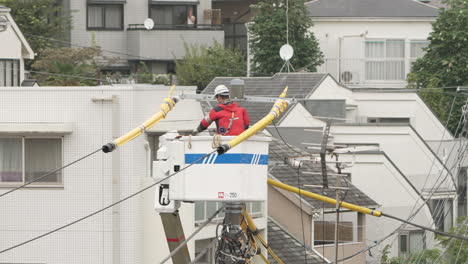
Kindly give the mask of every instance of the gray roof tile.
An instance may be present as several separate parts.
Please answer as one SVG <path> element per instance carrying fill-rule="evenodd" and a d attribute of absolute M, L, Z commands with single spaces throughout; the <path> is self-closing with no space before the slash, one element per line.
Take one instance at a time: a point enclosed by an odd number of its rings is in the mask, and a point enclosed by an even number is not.
<path fill-rule="evenodd" d="M 300 185 L 303 189 L 309 191 L 335 199 L 335 193 L 334 189 L 325 189 L 314 187 L 307 187 L 303 185 L 323 185 L 322 175 L 315 175 L 311 176 L 300 173 L 302 171 L 321 172 L 321 168 L 320 164 L 304 163 L 302 168 L 299 171 L 284 162 L 286 158 L 295 157 L 302 155 L 309 155 L 311 154 L 296 147 L 286 144 L 280 140 L 273 138 L 273 140 L 270 144 L 269 155 L 269 173 L 283 183 L 297 187 Z M 375 207 L 379 205 L 373 200 L 350 183 L 342 183 L 342 186 L 345 186 L 349 188 L 343 201 L 365 207 Z M 304 199 L 316 208 L 334 208 L 335 205 L 324 203 L 320 201 L 304 197 Z M 328 175 L 329 186 L 335 186 L 336 176 Z M 329 169 L 329 173 L 335 173 L 333 170 Z"/>
<path fill-rule="evenodd" d="M 309 12 L 310 16 L 315 17 L 438 17 L 438 9 L 432 6 L 421 3 L 415 0 L 333 0 L 315 0 L 305 4 Z"/>
<path fill-rule="evenodd" d="M 237 78 L 243 79 L 245 82 L 245 94 L 248 96 L 257 96 L 278 97 L 285 87 L 288 86 L 287 98 L 305 98 L 315 89 L 316 89 L 327 75 L 328 74 L 310 73 L 278 73 L 271 77 L 216 77 L 202 92 L 202 94 L 212 94 L 216 86 L 222 84 L 229 86 L 231 80 Z M 239 105 L 246 108 L 249 114 L 252 124 L 264 117 L 270 110 L 274 103 L 242 102 Z M 204 107 L 208 105 L 203 102 Z"/>

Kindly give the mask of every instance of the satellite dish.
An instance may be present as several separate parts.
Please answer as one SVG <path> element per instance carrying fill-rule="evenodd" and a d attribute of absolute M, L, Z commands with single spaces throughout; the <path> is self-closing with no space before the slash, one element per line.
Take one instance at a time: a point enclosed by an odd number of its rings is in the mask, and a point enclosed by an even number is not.
<path fill-rule="evenodd" d="M 287 61 L 289 61 L 292 57 L 294 53 L 293 47 L 292 46 L 288 44 L 284 44 L 280 49 L 279 53 L 282 60 Z"/>
<path fill-rule="evenodd" d="M 154 25 L 154 23 L 153 19 L 149 18 L 148 18 L 144 20 L 144 25 L 147 30 L 149 30 L 153 29 Z"/>

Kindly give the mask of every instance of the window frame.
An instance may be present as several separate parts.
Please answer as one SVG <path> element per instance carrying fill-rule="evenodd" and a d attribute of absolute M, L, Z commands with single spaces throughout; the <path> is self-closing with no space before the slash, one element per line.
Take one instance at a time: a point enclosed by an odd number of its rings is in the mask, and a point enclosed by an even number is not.
<path fill-rule="evenodd" d="M 424 230 L 420 229 L 415 229 L 413 230 L 404 230 L 398 233 L 398 256 L 403 257 L 404 257 L 417 252 L 411 252 L 410 243 L 411 245 L 411 234 L 420 233 L 422 234 L 422 239 L 423 245 L 422 250 L 425 250 L 427 247 L 427 241 Z M 404 254 L 401 250 L 401 238 L 402 236 L 406 236 L 406 251 Z"/>
<path fill-rule="evenodd" d="M 365 82 L 376 82 L 381 83 L 379 82 L 392 83 L 398 83 L 405 82 L 408 71 L 407 60 L 408 62 L 409 57 L 407 49 L 407 39 L 403 38 L 370 38 L 364 40 L 364 78 Z M 367 68 L 368 68 L 367 63 L 369 62 L 384 62 L 382 63 L 391 62 L 402 62 L 403 71 L 403 75 L 402 79 L 368 79 Z M 403 41 L 403 57 L 399 58 L 389 58 L 387 52 L 387 43 L 393 41 Z M 367 57 L 367 43 L 371 43 L 374 42 L 382 42 L 384 46 L 383 47 L 383 57 L 379 58 Z"/>
<path fill-rule="evenodd" d="M 199 19 L 197 15 L 198 3 L 197 5 L 194 1 L 193 5 L 192 3 L 184 3 L 162 4 L 158 4 L 150 3 L 148 6 L 148 17 L 152 19 L 152 9 L 159 6 L 161 7 L 165 7 L 169 6 L 173 9 L 172 10 L 171 12 L 174 19 L 174 12 L 173 8 L 176 6 L 184 6 L 186 9 L 186 13 L 189 7 L 193 7 L 193 14 L 196 18 L 195 22 L 193 25 L 185 23 L 186 24 L 158 24 L 155 19 L 155 22 L 154 29 L 163 28 L 165 29 L 170 28 L 168 29 L 175 28 L 193 28 L 197 27 Z"/>
<path fill-rule="evenodd" d="M 0 87 L 16 87 L 21 85 L 21 59 L 0 58 L 0 71 L 2 71 L 3 75 L 3 79 L 4 80 L 0 79 Z M 7 83 L 7 76 L 9 76 L 9 86 Z M 7 67 L 7 63 L 10 63 L 9 68 Z M 12 71 L 9 74 L 8 71 Z"/>
<path fill-rule="evenodd" d="M 26 156 L 25 149 L 26 151 L 25 142 L 26 139 L 60 139 L 61 148 L 61 162 L 60 167 L 62 167 L 64 163 L 64 136 L 60 136 L 44 135 L 45 136 L 37 135 L 32 136 L 18 135 L 0 135 L 0 139 L 8 138 L 9 139 L 13 138 L 14 139 L 21 139 L 21 147 L 22 151 L 21 155 L 22 161 L 22 182 L 0 182 L 0 188 L 12 188 L 20 186 L 26 183 Z M 46 182 L 47 183 L 36 182 L 32 183 L 24 188 L 64 188 L 64 179 L 65 173 L 63 169 L 61 172 L 61 181 L 56 183 Z"/>
<path fill-rule="evenodd" d="M 124 4 L 120 3 L 103 3 L 99 4 L 95 3 L 87 3 L 86 10 L 86 29 L 89 31 L 123 31 L 124 29 L 124 12 L 125 14 L 124 8 Z M 105 24 L 106 18 L 106 6 L 118 6 L 120 7 L 121 15 L 120 27 L 118 28 L 111 27 L 107 28 Z M 102 21 L 103 27 L 90 27 L 89 24 L 89 7 L 92 6 L 98 6 L 103 7 L 102 14 Z"/>

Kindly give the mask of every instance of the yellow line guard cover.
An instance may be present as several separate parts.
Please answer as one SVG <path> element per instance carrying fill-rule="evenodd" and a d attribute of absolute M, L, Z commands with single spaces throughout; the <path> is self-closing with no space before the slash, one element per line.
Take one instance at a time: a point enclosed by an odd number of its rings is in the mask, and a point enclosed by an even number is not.
<path fill-rule="evenodd" d="M 336 200 L 328 197 L 323 196 L 307 191 L 273 180 L 269 178 L 268 179 L 268 184 L 285 190 L 317 200 L 318 200 L 331 204 L 336 204 Z M 355 211 L 379 217 L 381 216 L 381 212 L 367 208 L 348 203 L 344 202 L 340 202 L 340 206 Z"/>
<path fill-rule="evenodd" d="M 283 91 L 280 96 L 276 101 L 269 113 L 262 119 L 233 139 L 226 144 L 221 145 L 217 150 L 218 154 L 220 155 L 226 152 L 230 149 L 258 132 L 264 128 L 268 125 L 272 123 L 272 121 L 281 115 L 286 110 L 288 106 L 288 102 L 285 98 L 288 90 L 287 86 Z"/>
<path fill-rule="evenodd" d="M 122 145 L 128 142 L 142 134 L 146 130 L 150 128 L 166 117 L 167 114 L 172 110 L 179 99 L 178 97 L 171 97 L 175 86 L 173 85 L 170 90 L 168 97 L 164 99 L 162 104 L 160 106 L 160 110 L 147 120 L 137 127 L 127 133 L 126 134 L 107 144 L 102 147 L 103 152 L 107 153 L 111 152 L 117 148 L 117 147 Z"/>

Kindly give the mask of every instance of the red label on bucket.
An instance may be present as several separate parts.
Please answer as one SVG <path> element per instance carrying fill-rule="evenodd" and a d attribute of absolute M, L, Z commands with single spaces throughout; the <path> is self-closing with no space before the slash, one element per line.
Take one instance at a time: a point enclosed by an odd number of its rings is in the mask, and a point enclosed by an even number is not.
<path fill-rule="evenodd" d="M 224 199 L 224 192 L 218 192 L 218 199 Z"/>

